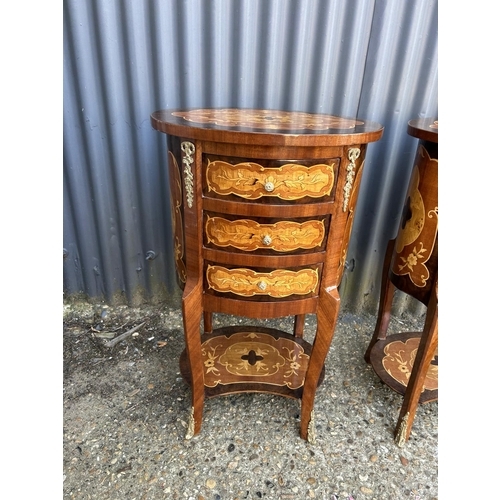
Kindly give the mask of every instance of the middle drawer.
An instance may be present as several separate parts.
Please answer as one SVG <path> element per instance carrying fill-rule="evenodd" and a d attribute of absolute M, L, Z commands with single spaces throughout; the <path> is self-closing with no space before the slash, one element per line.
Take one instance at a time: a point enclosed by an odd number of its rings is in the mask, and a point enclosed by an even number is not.
<path fill-rule="evenodd" d="M 292 220 L 264 218 L 260 219 L 240 218 L 225 214 L 215 214 L 204 212 L 204 245 L 208 248 L 224 249 L 234 251 L 264 253 L 272 253 L 311 252 L 324 250 L 329 224 L 329 214 L 311 219 L 296 219 Z"/>

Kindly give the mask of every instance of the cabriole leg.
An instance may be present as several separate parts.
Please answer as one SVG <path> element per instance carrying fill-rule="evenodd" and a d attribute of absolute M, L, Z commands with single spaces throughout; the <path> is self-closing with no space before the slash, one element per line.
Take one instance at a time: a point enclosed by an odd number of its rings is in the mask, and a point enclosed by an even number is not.
<path fill-rule="evenodd" d="M 340 299 L 337 288 L 322 289 L 320 296 L 317 313 L 317 330 L 312 350 L 307 373 L 305 380 L 301 404 L 301 419 L 300 436 L 310 441 L 314 441 L 315 431 L 311 429 L 314 424 L 314 413 L 312 413 L 314 403 L 314 399 L 317 388 L 320 375 L 334 334 L 334 330 L 337 320 L 340 308 Z"/>

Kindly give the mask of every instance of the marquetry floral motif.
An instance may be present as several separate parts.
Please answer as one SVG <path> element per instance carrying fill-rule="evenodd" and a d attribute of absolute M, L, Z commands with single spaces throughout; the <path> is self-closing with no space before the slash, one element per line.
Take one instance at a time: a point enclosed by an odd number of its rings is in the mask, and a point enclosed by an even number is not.
<path fill-rule="evenodd" d="M 319 281 L 319 276 L 318 269 L 311 269 L 307 268 L 296 271 L 278 269 L 269 273 L 263 273 L 244 268 L 228 269 L 221 266 L 213 266 L 209 265 L 206 274 L 207 280 L 209 287 L 218 292 L 231 292 L 235 294 L 243 296 L 266 295 L 277 298 L 281 298 L 296 294 L 303 295 L 314 293 L 317 289 Z"/>
<path fill-rule="evenodd" d="M 217 359 L 217 357 L 215 354 L 218 346 L 212 347 L 208 350 L 202 348 L 202 354 L 204 357 L 204 365 L 206 369 L 206 373 L 213 373 L 216 375 L 220 374 L 219 370 L 215 367 L 215 363 Z"/>
<path fill-rule="evenodd" d="M 382 360 L 383 367 L 390 376 L 406 387 L 408 383 L 416 356 L 420 340 L 417 336 L 409 339 L 405 342 L 398 340 L 387 344 L 384 349 L 384 356 Z M 438 364 L 431 363 L 425 379 L 423 390 L 434 390 L 438 388 Z"/>
<path fill-rule="evenodd" d="M 406 205 L 404 209 L 400 228 L 395 245 L 395 256 L 391 267 L 394 274 L 402 276 L 407 275 L 413 284 L 421 288 L 427 285 L 430 275 L 428 263 L 435 246 L 438 229 L 437 181 L 432 180 L 433 176 L 429 173 L 434 169 L 434 175 L 437 180 L 438 159 L 431 159 L 424 147 L 420 145 L 417 156 L 417 162 L 412 172 Z M 427 171 L 426 176 L 421 177 L 421 172 Z"/>
<path fill-rule="evenodd" d="M 293 375 L 298 376 L 298 370 L 300 370 L 301 366 L 299 362 L 301 357 L 303 356 L 303 352 L 298 354 L 295 349 L 290 349 L 286 347 L 282 348 L 288 352 L 287 360 L 289 363 L 289 369 L 285 372 L 284 377 L 287 378 Z"/>
<path fill-rule="evenodd" d="M 187 278 L 185 262 L 184 261 L 184 247 L 183 220 L 181 208 L 182 206 L 182 191 L 180 174 L 178 164 L 174 155 L 169 150 L 169 177 L 171 197 L 170 198 L 172 224 L 174 236 L 174 258 L 177 274 L 181 283 L 185 283 Z"/>
<path fill-rule="evenodd" d="M 259 249 L 270 249 L 280 252 L 287 252 L 299 249 L 312 249 L 321 245 L 325 235 L 324 221 L 312 220 L 301 223 L 290 221 L 282 221 L 272 224 L 260 224 L 252 220 L 247 219 L 230 221 L 220 217 L 208 217 L 205 227 L 208 241 L 218 246 L 223 247 L 231 246 L 244 251 L 253 251 Z"/>
<path fill-rule="evenodd" d="M 416 281 L 425 284 L 429 277 L 429 269 L 420 261 L 427 260 L 427 250 L 423 247 L 423 243 L 419 241 L 419 246 L 413 247 L 412 253 L 409 253 L 407 257 L 401 256 L 400 259 L 401 264 L 398 264 L 397 267 L 401 274 L 407 268 L 413 277 L 412 281 L 417 285 Z"/>
<path fill-rule="evenodd" d="M 205 368 L 204 379 L 205 386 L 214 387 L 219 384 L 225 385 L 235 383 L 255 382 L 279 386 L 287 386 L 292 389 L 297 389 L 303 385 L 309 359 L 302 346 L 287 338 L 275 338 L 269 334 L 250 332 L 233 333 L 229 338 L 223 335 L 210 338 L 202 344 L 202 357 Z"/>
<path fill-rule="evenodd" d="M 187 121 L 197 123 L 205 123 L 228 127 L 244 127 L 271 130 L 301 130 L 305 129 L 316 130 L 341 129 L 352 129 L 359 125 L 364 125 L 363 121 L 322 114 L 313 114 L 302 112 L 295 112 L 271 110 L 239 109 L 225 108 L 227 109 L 199 109 L 186 111 L 172 112 L 173 116 L 180 117 Z"/>
<path fill-rule="evenodd" d="M 235 165 L 222 161 L 208 161 L 206 172 L 206 178 L 209 191 L 213 191 L 220 195 L 228 195 L 232 194 L 247 199 L 258 199 L 262 197 L 277 197 L 284 200 L 295 200 L 307 197 L 319 198 L 330 194 L 334 184 L 334 164 L 317 164 L 309 167 L 296 164 L 286 164 L 277 168 L 266 168 L 256 163 L 250 162 L 239 163 Z"/>

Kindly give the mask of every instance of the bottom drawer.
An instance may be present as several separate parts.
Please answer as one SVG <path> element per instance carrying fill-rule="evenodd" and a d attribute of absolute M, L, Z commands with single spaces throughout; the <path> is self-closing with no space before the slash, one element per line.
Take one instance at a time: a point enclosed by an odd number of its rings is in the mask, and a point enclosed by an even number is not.
<path fill-rule="evenodd" d="M 216 292 L 231 293 L 245 297 L 263 295 L 275 298 L 282 298 L 294 295 L 312 295 L 317 294 L 320 276 L 319 268 L 305 268 L 297 270 L 279 269 L 269 272 L 260 272 L 246 268 L 228 268 L 217 265 L 207 265 L 206 274 L 208 288 Z"/>

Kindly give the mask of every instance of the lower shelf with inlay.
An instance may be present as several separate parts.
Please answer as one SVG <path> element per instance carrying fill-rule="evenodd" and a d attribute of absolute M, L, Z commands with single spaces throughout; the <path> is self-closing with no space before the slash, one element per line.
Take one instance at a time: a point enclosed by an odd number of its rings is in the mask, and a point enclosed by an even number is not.
<path fill-rule="evenodd" d="M 201 338 L 204 373 L 205 396 L 210 397 L 228 394 L 251 392 L 266 392 L 297 399 L 301 399 L 312 347 L 308 342 L 280 330 L 254 326 L 236 326 L 216 329 L 211 334 L 203 334 Z M 181 374 L 189 384 L 191 377 L 187 355 L 184 349 L 180 359 Z M 324 377 L 324 366 L 318 384 L 320 385 Z"/>
<path fill-rule="evenodd" d="M 397 334 L 387 335 L 386 340 L 378 340 L 370 352 L 370 362 L 375 372 L 384 383 L 400 394 L 404 395 L 407 387 L 420 341 L 421 336 L 421 332 L 406 332 Z M 438 354 L 436 352 L 427 374 L 419 400 L 420 404 L 438 400 Z"/>

